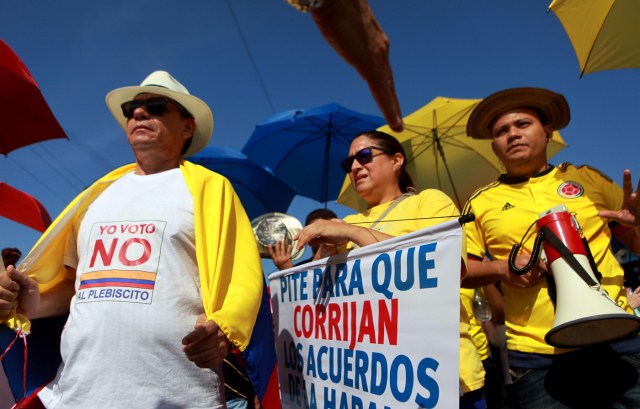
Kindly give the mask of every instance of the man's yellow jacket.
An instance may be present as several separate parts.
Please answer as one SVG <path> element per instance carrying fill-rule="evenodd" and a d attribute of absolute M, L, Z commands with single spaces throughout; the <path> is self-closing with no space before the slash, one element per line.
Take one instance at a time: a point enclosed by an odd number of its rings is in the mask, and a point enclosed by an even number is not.
<path fill-rule="evenodd" d="M 194 198 L 194 219 L 196 256 L 199 272 L 204 310 L 208 319 L 215 321 L 233 344 L 241 350 L 245 349 L 250 340 L 260 304 L 264 283 L 259 254 L 251 224 L 235 192 L 227 179 L 198 165 L 183 160 L 180 166 L 188 187 Z M 114 181 L 135 169 L 135 164 L 129 164 L 112 171 L 98 180 L 74 199 L 51 224 L 19 266 L 18 270 L 26 272 L 39 283 L 40 293 L 45 293 L 65 278 L 63 258 L 68 237 L 75 219 L 82 217 L 91 203 Z M 30 329 L 30 321 L 16 312 L 3 320 L 13 330 L 22 329 L 27 333 Z"/>

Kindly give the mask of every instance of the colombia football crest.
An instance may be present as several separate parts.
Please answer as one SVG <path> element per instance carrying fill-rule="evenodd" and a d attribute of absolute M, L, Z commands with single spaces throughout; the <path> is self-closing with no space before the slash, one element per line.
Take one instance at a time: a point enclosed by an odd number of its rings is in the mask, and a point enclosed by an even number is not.
<path fill-rule="evenodd" d="M 576 182 L 572 181 L 568 181 L 563 183 L 558 187 L 557 192 L 561 197 L 568 199 L 574 199 L 580 197 L 584 192 L 583 186 Z"/>

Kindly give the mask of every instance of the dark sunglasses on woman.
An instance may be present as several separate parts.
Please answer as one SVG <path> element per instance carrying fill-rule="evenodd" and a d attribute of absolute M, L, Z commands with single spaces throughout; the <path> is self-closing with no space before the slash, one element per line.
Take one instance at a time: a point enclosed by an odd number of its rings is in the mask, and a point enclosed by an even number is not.
<path fill-rule="evenodd" d="M 373 146 L 369 146 L 358 151 L 355 154 L 348 157 L 343 161 L 341 162 L 341 166 L 345 173 L 350 174 L 354 160 L 357 160 L 360 164 L 364 165 L 372 162 L 373 157 L 385 154 L 392 155 L 393 153 L 386 149 L 381 148 Z M 373 154 L 374 149 L 383 152 L 378 154 Z"/>
<path fill-rule="evenodd" d="M 121 104 L 122 111 L 125 118 L 129 119 L 133 118 L 134 112 L 137 108 L 144 106 L 145 110 L 151 115 L 156 116 L 161 116 L 166 112 L 168 104 L 171 103 L 179 109 L 182 113 L 188 117 L 192 117 L 192 115 L 179 103 L 167 97 L 153 97 L 148 99 L 133 100 L 125 102 Z"/>

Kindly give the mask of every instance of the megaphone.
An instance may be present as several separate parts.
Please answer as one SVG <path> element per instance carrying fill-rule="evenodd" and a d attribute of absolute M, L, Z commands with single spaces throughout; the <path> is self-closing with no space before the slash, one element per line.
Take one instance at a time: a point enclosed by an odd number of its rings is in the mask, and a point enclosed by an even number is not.
<path fill-rule="evenodd" d="M 537 222 L 538 235 L 532 253 L 532 260 L 522 269 L 515 268 L 516 245 L 512 251 L 509 260 L 511 269 L 523 275 L 537 260 L 542 246 L 544 252 L 543 256 L 549 265 L 556 286 L 556 308 L 553 326 L 545 336 L 545 340 L 549 345 L 566 348 L 577 348 L 612 342 L 627 338 L 640 331 L 640 318 L 626 312 L 613 300 L 601 286 L 592 268 L 593 263 L 586 241 L 582 239 L 580 226 L 564 205 L 559 205 L 541 214 Z"/>

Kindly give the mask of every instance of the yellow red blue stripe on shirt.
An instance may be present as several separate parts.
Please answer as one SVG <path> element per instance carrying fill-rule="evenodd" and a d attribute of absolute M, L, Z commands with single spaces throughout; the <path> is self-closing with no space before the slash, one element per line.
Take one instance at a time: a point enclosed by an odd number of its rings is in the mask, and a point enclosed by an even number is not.
<path fill-rule="evenodd" d="M 80 280 L 79 290 L 88 288 L 117 286 L 118 287 L 129 287 L 143 289 L 153 289 L 155 285 L 156 274 L 151 272 L 132 271 L 120 270 L 109 270 L 103 271 L 91 272 L 82 274 Z"/>

